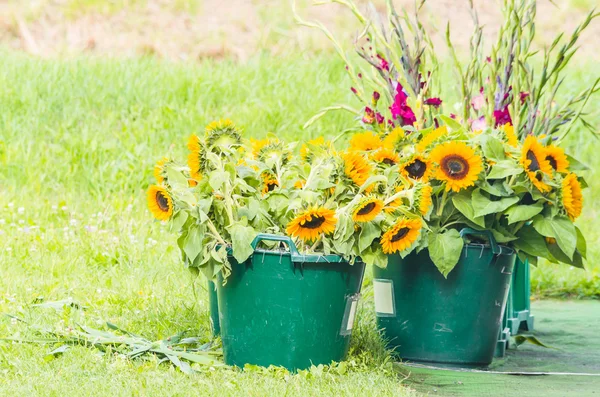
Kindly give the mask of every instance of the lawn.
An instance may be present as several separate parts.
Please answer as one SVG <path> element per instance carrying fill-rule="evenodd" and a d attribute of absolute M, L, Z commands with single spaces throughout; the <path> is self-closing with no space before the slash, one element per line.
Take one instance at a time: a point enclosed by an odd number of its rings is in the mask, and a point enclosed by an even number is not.
<path fill-rule="evenodd" d="M 335 136 L 354 123 L 348 112 L 329 115 L 305 131 L 300 126 L 320 108 L 346 100 L 353 103 L 342 63 L 326 58 L 298 59 L 255 58 L 243 65 L 231 62 L 173 63 L 151 59 L 125 60 L 101 60 L 94 58 L 44 61 L 4 50 L 0 72 L 0 257 L 2 268 L 0 283 L 0 312 L 9 313 L 28 322 L 60 329 L 80 323 L 100 328 L 106 320 L 151 339 L 162 339 L 183 330 L 209 340 L 207 305 L 203 279 L 192 277 L 180 262 L 174 239 L 164 226 L 152 220 L 145 203 L 145 190 L 152 181 L 152 165 L 167 152 L 183 159 L 187 137 L 194 132 L 201 132 L 208 121 L 227 116 L 243 126 L 246 137 L 260 137 L 271 131 L 286 139 L 309 139 L 320 135 Z M 350 359 L 355 367 L 347 374 L 320 372 L 291 376 L 277 370 L 266 376 L 262 371 L 206 370 L 204 374 L 189 376 L 155 360 L 130 361 L 79 346 L 50 361 L 44 357 L 53 347 L 0 342 L 0 395 L 183 395 L 196 394 L 243 395 L 408 395 L 412 393 L 387 363 L 374 327 L 371 298 L 366 294 Z M 533 271 L 532 286 L 539 295 L 600 297 L 600 232 L 594 228 L 600 185 L 594 182 L 598 172 L 589 170 L 584 214 L 578 224 L 588 236 L 588 271 L 545 265 Z M 574 131 L 566 147 L 594 169 L 600 168 L 599 142 L 588 133 Z M 593 63 L 576 67 L 576 78 L 565 92 L 575 92 L 589 85 L 596 75 Z M 3 315 L 0 320 L 0 336 L 30 336 L 30 330 L 19 321 Z M 70 299 L 84 307 L 59 310 L 32 304 Z"/>

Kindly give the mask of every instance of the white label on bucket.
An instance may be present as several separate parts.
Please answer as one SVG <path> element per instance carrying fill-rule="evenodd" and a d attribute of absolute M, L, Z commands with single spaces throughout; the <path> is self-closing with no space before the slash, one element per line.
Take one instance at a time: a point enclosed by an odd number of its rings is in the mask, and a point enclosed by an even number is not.
<path fill-rule="evenodd" d="M 352 300 L 351 303 L 350 312 L 349 312 L 347 325 L 346 327 L 347 331 L 351 331 L 352 330 L 356 315 L 357 304 L 357 300 Z"/>
<path fill-rule="evenodd" d="M 375 309 L 377 317 L 394 317 L 396 313 L 395 312 L 395 308 L 393 292 L 393 281 L 388 279 L 374 279 L 373 281 L 374 291 Z"/>
<path fill-rule="evenodd" d="M 346 305 L 343 317 L 340 331 L 340 335 L 345 336 L 350 335 L 352 331 L 357 313 L 357 309 L 358 301 L 360 294 L 357 294 L 347 297 L 346 301 Z"/>

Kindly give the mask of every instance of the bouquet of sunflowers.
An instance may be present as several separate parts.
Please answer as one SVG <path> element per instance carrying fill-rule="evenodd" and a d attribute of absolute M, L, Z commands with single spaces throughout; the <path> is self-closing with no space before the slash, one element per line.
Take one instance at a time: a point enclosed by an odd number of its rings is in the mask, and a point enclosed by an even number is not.
<path fill-rule="evenodd" d="M 424 1 L 420 3 L 413 17 L 398 15 L 388 0 L 388 27 L 377 18 L 367 19 L 350 0 L 334 0 L 350 8 L 365 27 L 357 39 L 357 53 L 366 62 L 356 67 L 325 26 L 296 18 L 302 24 L 322 30 L 332 39 L 353 83 L 352 90 L 362 107 L 354 111 L 361 132 L 354 134 L 344 146 L 319 137 L 299 145 L 283 142 L 273 135 L 261 140 L 247 139 L 241 129 L 228 119 L 210 123 L 202 136 L 193 135 L 189 141 L 187 165 L 165 158 L 155 168 L 157 183 L 148 190 L 149 207 L 158 220 L 168 221 L 173 231 L 179 234 L 178 243 L 187 266 L 201 269 L 211 280 L 220 272 L 229 275 L 231 258 L 243 263 L 253 252 L 252 241 L 260 233 L 291 236 L 303 253 L 337 254 L 352 262 L 359 258 L 368 264 L 386 267 L 388 256 L 428 250 L 431 259 L 445 277 L 457 264 L 465 242 L 459 231 L 465 227 L 491 232 L 498 243 L 513 248 L 521 259 L 536 263 L 538 257 L 582 267 L 586 252 L 585 238 L 573 222 L 582 213 L 584 180 L 574 172 L 585 168 L 557 145 L 577 121 L 588 127 L 583 110 L 590 97 L 600 89 L 597 84 L 556 106 L 555 99 L 566 65 L 574 52 L 579 33 L 599 14 L 591 14 L 557 52 L 560 36 L 544 54 L 542 72 L 538 78 L 528 60 L 535 54 L 530 48 L 534 35 L 535 0 L 505 0 L 505 23 L 489 58 L 482 58 L 481 29 L 474 10 L 475 30 L 471 44 L 472 58 L 466 69 L 454 58 L 460 89 L 459 114 L 444 114 L 438 80 L 438 64 L 432 43 L 417 16 Z M 343 105 L 325 109 L 307 123 L 306 127 L 332 109 L 352 109 Z M 412 32 L 413 43 L 409 45 L 407 32 Z"/>

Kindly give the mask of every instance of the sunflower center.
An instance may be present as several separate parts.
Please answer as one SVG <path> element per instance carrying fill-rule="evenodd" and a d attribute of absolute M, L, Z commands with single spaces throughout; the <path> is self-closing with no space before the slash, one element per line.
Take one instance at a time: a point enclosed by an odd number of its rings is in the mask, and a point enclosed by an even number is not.
<path fill-rule="evenodd" d="M 268 182 L 267 185 L 267 191 L 270 192 L 272 191 L 278 186 L 277 182 Z"/>
<path fill-rule="evenodd" d="M 539 170 L 540 168 L 538 160 L 534 152 L 530 150 L 526 153 L 526 158 L 531 161 L 530 162 L 529 166 L 529 170 L 534 172 Z"/>
<path fill-rule="evenodd" d="M 558 167 L 557 162 L 555 158 L 551 156 L 547 156 L 546 159 L 551 165 L 554 170 L 557 170 Z"/>
<path fill-rule="evenodd" d="M 167 212 L 169 211 L 169 206 L 167 198 L 160 192 L 157 192 L 155 197 L 158 206 L 162 211 Z"/>
<path fill-rule="evenodd" d="M 391 239 L 391 243 L 396 242 L 400 240 L 406 236 L 410 230 L 411 229 L 407 227 L 403 227 L 405 228 L 401 228 Z"/>
<path fill-rule="evenodd" d="M 427 169 L 427 164 L 419 159 L 415 159 L 414 161 L 405 168 L 410 177 L 417 179 L 422 178 L 425 173 Z"/>
<path fill-rule="evenodd" d="M 468 174 L 469 170 L 469 165 L 467 161 L 463 157 L 459 156 L 446 156 L 442 161 L 442 168 L 444 171 L 450 178 L 458 180 L 462 179 Z"/>
<path fill-rule="evenodd" d="M 358 211 L 357 210 L 357 215 L 365 215 L 370 213 L 371 212 L 372 212 L 376 205 L 375 202 L 370 202 L 364 206 Z"/>
<path fill-rule="evenodd" d="M 389 158 L 385 158 L 381 161 L 385 164 L 388 165 L 392 166 L 390 165 L 395 165 L 395 161 Z"/>
<path fill-rule="evenodd" d="M 325 221 L 325 217 L 316 215 L 313 215 L 311 219 L 312 220 L 306 221 L 301 225 L 303 228 L 310 229 L 316 229 L 320 227 Z"/>

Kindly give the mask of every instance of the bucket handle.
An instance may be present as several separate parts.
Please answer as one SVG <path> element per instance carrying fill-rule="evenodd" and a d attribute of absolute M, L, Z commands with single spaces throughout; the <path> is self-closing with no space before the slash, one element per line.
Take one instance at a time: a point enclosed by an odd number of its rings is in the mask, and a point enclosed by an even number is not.
<path fill-rule="evenodd" d="M 491 231 L 487 230 L 477 230 L 470 228 L 463 228 L 460 232 L 460 236 L 463 237 L 470 235 L 481 235 L 487 237 L 488 239 L 493 253 L 497 255 L 502 253 L 501 249 L 498 245 Z"/>
<path fill-rule="evenodd" d="M 269 241 L 277 241 L 286 243 L 288 245 L 290 252 L 292 256 L 300 256 L 296 246 L 291 238 L 287 236 L 283 236 L 260 233 L 255 238 L 251 244 L 252 248 L 255 249 L 260 242 L 264 240 Z"/>

